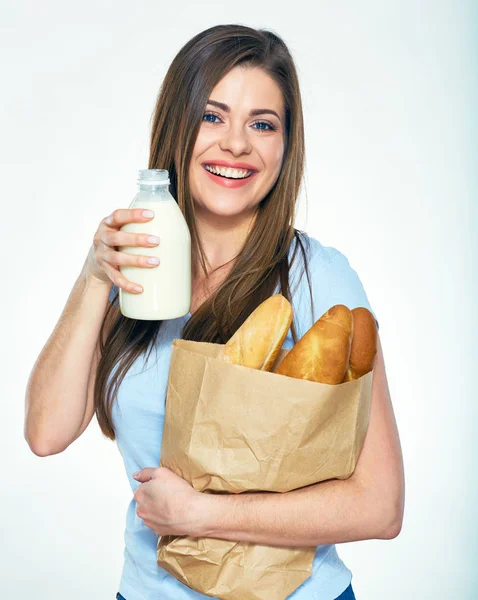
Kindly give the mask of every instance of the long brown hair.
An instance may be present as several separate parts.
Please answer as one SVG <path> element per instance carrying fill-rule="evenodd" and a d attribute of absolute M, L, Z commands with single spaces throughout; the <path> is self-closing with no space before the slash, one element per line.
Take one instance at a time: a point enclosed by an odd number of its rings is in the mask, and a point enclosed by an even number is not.
<path fill-rule="evenodd" d="M 310 291 L 310 281 L 306 257 L 307 236 L 294 227 L 295 209 L 304 170 L 304 138 L 302 106 L 298 78 L 292 57 L 283 40 L 273 32 L 234 24 L 215 26 L 197 34 L 183 46 L 170 65 L 159 92 L 153 116 L 150 150 L 149 168 L 168 169 L 170 179 L 170 190 L 185 218 L 191 234 L 192 265 L 200 265 L 206 275 L 206 257 L 198 235 L 193 201 L 188 183 L 188 170 L 194 146 L 210 92 L 226 73 L 238 65 L 262 68 L 280 87 L 284 99 L 286 120 L 282 168 L 274 185 L 259 205 L 243 247 L 225 280 L 191 316 L 181 331 L 182 339 L 225 344 L 256 307 L 273 294 L 279 281 L 281 294 L 291 301 L 289 272 L 300 246 Z M 99 342 L 102 354 L 97 370 L 94 397 L 97 418 L 103 434 L 111 440 L 115 439 L 111 413 L 118 389 L 129 368 L 141 354 L 153 351 L 163 321 L 146 321 L 126 318 L 121 314 L 116 295 L 105 315 L 100 335 L 102 341 L 106 326 L 108 334 L 104 344 Z M 290 265 L 287 255 L 294 238 L 297 242 Z M 294 319 L 291 330 L 294 343 L 298 341 Z M 117 364 L 117 368 L 110 381 L 109 377 Z"/>

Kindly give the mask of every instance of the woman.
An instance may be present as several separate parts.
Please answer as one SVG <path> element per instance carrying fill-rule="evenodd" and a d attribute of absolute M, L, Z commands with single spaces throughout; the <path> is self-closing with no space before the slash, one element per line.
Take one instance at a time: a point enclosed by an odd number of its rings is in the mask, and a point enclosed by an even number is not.
<path fill-rule="evenodd" d="M 140 210 L 118 209 L 101 222 L 80 277 L 81 297 L 95 298 L 102 310 L 90 308 L 88 321 L 90 365 L 87 404 L 81 421 L 44 453 L 60 452 L 83 433 L 95 412 L 103 434 L 118 443 L 134 495 L 128 509 L 125 536 L 124 568 L 117 598 L 129 600 L 208 598 L 186 587 L 156 564 L 157 536 L 170 534 L 219 537 L 275 545 L 317 546 L 312 575 L 288 598 L 329 600 L 354 598 L 350 571 L 337 555 L 335 543 L 368 539 L 390 539 L 398 535 L 402 522 L 404 489 L 402 460 L 379 341 L 373 383 L 369 430 L 354 474 L 347 480 L 333 480 L 284 494 L 242 494 L 238 497 L 201 494 L 169 470 L 158 468 L 164 419 L 164 404 L 172 340 L 176 338 L 225 343 L 259 304 L 274 293 L 282 293 L 294 306 L 294 321 L 282 348 L 290 348 L 330 306 L 339 303 L 371 309 L 359 278 L 342 253 L 293 228 L 295 207 L 303 172 L 304 138 L 300 91 L 294 63 L 284 42 L 275 34 L 238 25 L 220 25 L 195 35 L 178 53 L 167 72 L 156 105 L 151 140 L 149 168 L 169 169 L 171 192 L 185 216 L 191 233 L 193 276 L 191 312 L 186 316 L 168 321 L 138 321 L 122 317 L 116 300 L 118 287 L 135 294 L 134 284 L 121 275 L 119 264 L 161 269 L 147 264 L 147 249 L 142 257 L 116 251 L 122 245 L 154 246 L 144 236 L 118 231 L 127 222 L 148 222 Z M 238 188 L 230 185 L 239 176 L 249 180 Z M 111 290 L 108 310 L 106 292 Z"/>

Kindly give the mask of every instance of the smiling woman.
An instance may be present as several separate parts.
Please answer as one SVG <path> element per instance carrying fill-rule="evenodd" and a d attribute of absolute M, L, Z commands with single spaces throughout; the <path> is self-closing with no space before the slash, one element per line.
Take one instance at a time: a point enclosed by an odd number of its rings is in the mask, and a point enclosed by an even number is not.
<path fill-rule="evenodd" d="M 236 25 L 219 25 L 196 35 L 179 51 L 168 70 L 157 101 L 153 123 L 149 168 L 165 168 L 170 172 L 171 190 L 191 230 L 193 283 L 190 314 L 173 322 L 132 322 L 122 318 L 115 299 L 104 325 L 111 328 L 99 367 L 94 397 L 99 423 L 106 436 L 117 439 L 131 481 L 131 472 L 157 465 L 161 446 L 161 429 L 151 431 L 151 424 L 164 422 L 164 403 L 158 406 L 157 397 L 165 398 L 172 341 L 176 338 L 225 344 L 256 307 L 273 293 L 282 293 L 294 306 L 294 318 L 283 348 L 291 348 L 316 319 L 333 304 L 342 303 L 352 309 L 360 305 L 372 310 L 358 276 L 338 249 L 328 248 L 294 227 L 294 215 L 304 167 L 304 132 L 300 89 L 294 62 L 283 40 L 273 32 Z M 369 431 L 357 473 L 361 478 L 329 482 L 282 494 L 283 504 L 264 503 L 260 494 L 241 494 L 242 505 L 215 506 L 209 495 L 190 534 L 279 545 L 317 545 L 311 576 L 293 594 L 294 600 L 352 598 L 351 573 L 337 555 L 334 543 L 372 538 L 387 539 L 397 534 L 403 508 L 403 486 L 400 448 L 384 374 L 373 381 L 374 399 Z M 197 595 L 156 565 L 156 535 L 146 525 L 138 528 L 137 515 L 150 524 L 165 519 L 157 501 L 147 509 L 153 490 L 143 494 L 132 485 L 136 492 L 127 523 L 127 552 L 120 590 L 125 597 L 190 597 Z M 135 364 L 149 348 L 161 355 L 151 382 L 151 369 L 138 373 Z M 135 380 L 121 380 L 134 368 Z M 379 493 L 385 486 L 389 494 Z"/>
<path fill-rule="evenodd" d="M 86 377 L 74 387 L 86 390 L 84 403 L 78 406 L 76 423 L 66 429 L 76 435 L 65 434 L 64 403 L 50 404 L 49 422 L 41 427 L 45 441 L 56 440 L 55 454 L 81 436 L 95 413 L 103 435 L 117 442 L 134 496 L 127 511 L 124 562 L 119 598 L 204 598 L 158 566 L 156 558 L 157 532 L 187 521 L 187 534 L 286 546 L 316 546 L 311 576 L 293 592 L 293 600 L 353 598 L 352 573 L 339 558 L 334 544 L 371 538 L 388 539 L 399 533 L 403 509 L 403 481 L 399 441 L 389 399 L 382 353 L 377 361 L 369 428 L 356 475 L 345 481 L 334 480 L 277 495 L 241 494 L 237 497 L 198 493 L 178 475 L 159 470 L 170 359 L 174 338 L 225 344 L 257 307 L 273 294 L 280 293 L 293 305 L 293 321 L 282 348 L 289 350 L 326 310 L 339 302 L 351 308 L 362 306 L 372 311 L 359 277 L 342 253 L 321 243 L 293 226 L 304 167 L 304 132 L 300 89 L 294 62 L 285 42 L 274 32 L 238 25 L 218 25 L 197 34 L 180 49 L 167 71 L 155 105 L 148 168 L 169 170 L 170 190 L 186 220 L 191 234 L 192 293 L 190 314 L 163 322 L 124 318 L 117 301 L 117 286 L 111 289 L 109 308 L 98 316 L 95 330 L 86 308 L 73 326 L 82 332 L 60 359 L 57 375 L 74 370 L 80 358 L 88 367 Z M 110 284 L 108 279 L 129 256 L 119 251 L 121 231 L 108 229 L 101 239 L 103 272 L 94 279 L 86 270 L 85 280 L 95 289 Z M 28 423 L 37 432 L 44 414 L 43 404 Z M 40 399 L 46 403 L 51 394 L 46 390 Z M 84 337 L 88 337 L 90 351 L 85 353 Z M 143 471 L 137 482 L 132 475 L 135 471 Z M 157 359 L 148 364 L 151 353 Z"/>

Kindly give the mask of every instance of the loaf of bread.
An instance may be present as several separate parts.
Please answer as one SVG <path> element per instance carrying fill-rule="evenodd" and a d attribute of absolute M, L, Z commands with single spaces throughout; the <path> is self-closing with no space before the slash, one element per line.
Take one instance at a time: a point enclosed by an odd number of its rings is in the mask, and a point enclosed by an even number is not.
<path fill-rule="evenodd" d="M 322 383 L 337 384 L 360 378 L 372 370 L 377 348 L 377 332 L 375 319 L 370 311 L 363 307 L 356 308 L 351 311 L 344 305 L 338 304 L 326 311 L 293 347 L 274 371 L 275 373 Z M 279 293 L 267 299 L 256 308 L 226 344 L 222 346 L 217 356 L 226 362 L 260 370 L 269 371 L 275 362 L 292 322 L 293 310 L 287 299 Z"/>
<path fill-rule="evenodd" d="M 349 362 L 353 333 L 353 317 L 351 312 L 346 306 L 339 304 L 332 307 L 320 317 L 295 345 L 275 369 L 275 373 L 316 382 L 331 384 L 338 384 L 343 381 Z"/>
<path fill-rule="evenodd" d="M 343 381 L 344 382 L 360 378 L 373 369 L 373 364 L 377 350 L 377 328 L 374 316 L 369 310 L 363 307 L 359 307 L 352 310 L 353 321 L 354 325 L 353 330 L 353 336 L 350 355 L 349 362 Z"/>
<path fill-rule="evenodd" d="M 254 310 L 224 346 L 220 350 L 216 358 L 220 358 L 226 362 L 260 370 L 269 371 L 274 363 L 290 328 L 293 316 L 293 310 L 288 300 L 280 294 L 275 294 L 264 301 Z"/>

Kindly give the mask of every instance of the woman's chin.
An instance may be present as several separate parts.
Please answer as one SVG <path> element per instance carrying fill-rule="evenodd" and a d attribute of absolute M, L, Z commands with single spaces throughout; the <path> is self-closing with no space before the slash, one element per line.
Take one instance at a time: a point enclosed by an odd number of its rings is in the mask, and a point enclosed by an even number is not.
<path fill-rule="evenodd" d="M 228 201 L 205 204 L 196 207 L 196 211 L 202 212 L 211 216 L 216 216 L 217 218 L 226 217 L 235 217 L 248 214 L 252 210 L 250 206 L 239 206 L 233 203 L 228 198 Z"/>

